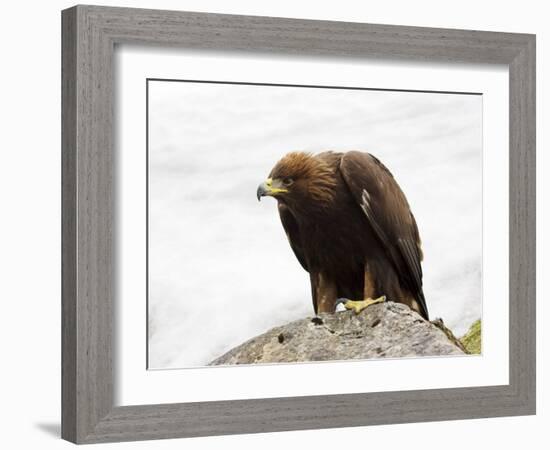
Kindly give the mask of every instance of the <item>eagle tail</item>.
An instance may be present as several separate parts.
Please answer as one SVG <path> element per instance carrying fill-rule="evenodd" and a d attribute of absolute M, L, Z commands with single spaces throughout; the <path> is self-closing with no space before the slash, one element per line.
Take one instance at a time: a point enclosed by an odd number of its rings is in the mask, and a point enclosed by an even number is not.
<path fill-rule="evenodd" d="M 415 297 L 420 309 L 420 314 L 427 320 L 429 320 L 429 316 L 426 302 L 422 287 L 420 288 Z"/>

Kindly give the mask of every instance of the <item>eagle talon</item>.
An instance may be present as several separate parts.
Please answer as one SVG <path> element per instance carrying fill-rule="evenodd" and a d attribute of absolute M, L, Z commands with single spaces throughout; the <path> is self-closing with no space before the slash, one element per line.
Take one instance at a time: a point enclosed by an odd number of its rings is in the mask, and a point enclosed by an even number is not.
<path fill-rule="evenodd" d="M 374 304 L 381 303 L 386 300 L 386 296 L 381 296 L 375 299 L 369 298 L 359 301 L 348 300 L 344 303 L 344 307 L 349 310 L 354 310 L 355 314 L 359 314 L 362 310 Z"/>

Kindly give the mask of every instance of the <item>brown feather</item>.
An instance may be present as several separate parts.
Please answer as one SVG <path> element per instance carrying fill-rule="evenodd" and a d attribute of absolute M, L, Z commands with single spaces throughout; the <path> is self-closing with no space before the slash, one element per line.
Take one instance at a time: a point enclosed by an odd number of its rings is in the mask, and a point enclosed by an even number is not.
<path fill-rule="evenodd" d="M 301 264 L 310 274 L 314 309 L 323 312 L 333 310 L 337 297 L 360 299 L 366 291 L 379 295 L 387 295 L 390 300 L 406 303 L 415 309 L 427 319 L 428 315 L 422 290 L 421 247 L 417 225 L 404 195 L 389 170 L 378 160 L 368 153 L 354 152 L 342 153 L 326 152 L 315 155 L 301 152 L 293 152 L 284 156 L 275 166 L 269 176 L 274 179 L 290 181 L 288 192 L 277 196 L 280 216 L 291 246 Z M 365 286 L 367 278 L 370 286 Z"/>
<path fill-rule="evenodd" d="M 307 190 L 312 199 L 320 202 L 327 203 L 333 200 L 336 181 L 335 176 L 335 168 L 323 160 L 316 157 L 309 153 L 301 152 L 291 152 L 283 157 L 276 165 L 270 174 L 270 178 L 290 178 L 294 179 L 307 180 Z"/>

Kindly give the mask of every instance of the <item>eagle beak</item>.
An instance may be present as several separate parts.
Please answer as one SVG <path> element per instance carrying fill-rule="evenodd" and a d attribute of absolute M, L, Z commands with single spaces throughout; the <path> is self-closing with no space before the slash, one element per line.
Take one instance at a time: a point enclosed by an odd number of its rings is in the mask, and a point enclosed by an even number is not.
<path fill-rule="evenodd" d="M 257 189 L 257 198 L 259 202 L 263 196 L 269 195 L 270 189 L 266 181 L 260 184 Z"/>
<path fill-rule="evenodd" d="M 281 183 L 276 178 L 275 182 L 270 178 L 264 182 L 259 185 L 257 191 L 257 198 L 259 202 L 263 196 L 275 196 L 282 193 L 287 193 L 288 191 L 287 189 L 280 187 Z"/>

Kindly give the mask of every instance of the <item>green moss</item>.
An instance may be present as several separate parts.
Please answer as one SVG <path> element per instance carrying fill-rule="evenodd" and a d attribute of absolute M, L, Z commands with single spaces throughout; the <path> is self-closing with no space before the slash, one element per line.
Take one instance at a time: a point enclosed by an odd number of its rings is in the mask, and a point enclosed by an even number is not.
<path fill-rule="evenodd" d="M 459 339 L 469 354 L 481 354 L 481 320 L 479 319 L 473 323 L 467 333 Z"/>

